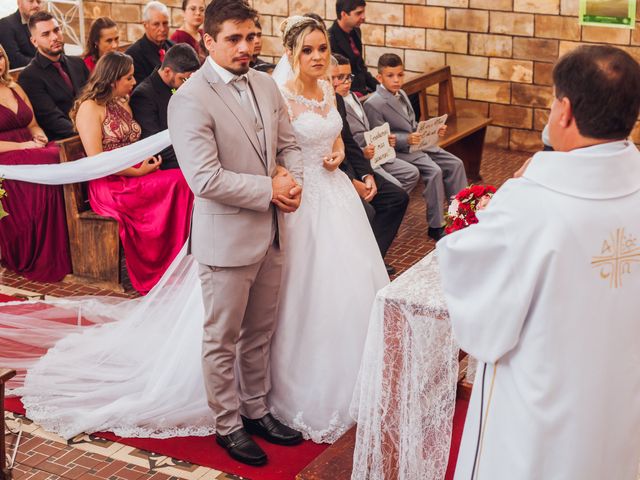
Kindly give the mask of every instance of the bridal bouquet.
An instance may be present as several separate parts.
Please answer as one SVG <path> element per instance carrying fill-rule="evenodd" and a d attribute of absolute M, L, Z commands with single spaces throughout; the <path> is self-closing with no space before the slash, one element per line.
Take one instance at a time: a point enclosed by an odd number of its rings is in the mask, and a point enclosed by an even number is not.
<path fill-rule="evenodd" d="M 462 229 L 472 224 L 479 223 L 475 212 L 485 208 L 496 191 L 495 187 L 491 185 L 472 185 L 460 191 L 451 202 L 446 216 L 446 223 L 445 232 L 448 234 Z"/>
<path fill-rule="evenodd" d="M 2 179 L 0 179 L 0 200 L 6 197 L 7 195 L 6 191 L 2 188 Z M 1 201 L 0 202 L 0 219 L 8 215 L 9 214 L 5 211 Z"/>

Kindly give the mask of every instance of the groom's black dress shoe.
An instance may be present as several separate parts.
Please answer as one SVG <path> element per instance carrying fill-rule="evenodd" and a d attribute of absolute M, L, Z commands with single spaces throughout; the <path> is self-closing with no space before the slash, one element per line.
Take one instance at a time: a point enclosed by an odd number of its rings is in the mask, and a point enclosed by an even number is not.
<path fill-rule="evenodd" d="M 236 460 L 243 463 L 255 466 L 265 465 L 267 461 L 267 457 L 264 451 L 254 441 L 244 428 L 240 429 L 227 435 L 222 435 L 216 434 L 216 440 L 219 445 L 226 449 L 230 456 Z"/>
<path fill-rule="evenodd" d="M 390 276 L 396 273 L 396 269 L 391 265 L 385 263 L 385 267 L 388 275 Z"/>
<path fill-rule="evenodd" d="M 242 421 L 247 432 L 257 435 L 272 443 L 282 445 L 294 445 L 302 442 L 303 438 L 301 433 L 283 424 L 270 414 L 268 414 L 261 418 L 253 420 L 242 416 Z"/>

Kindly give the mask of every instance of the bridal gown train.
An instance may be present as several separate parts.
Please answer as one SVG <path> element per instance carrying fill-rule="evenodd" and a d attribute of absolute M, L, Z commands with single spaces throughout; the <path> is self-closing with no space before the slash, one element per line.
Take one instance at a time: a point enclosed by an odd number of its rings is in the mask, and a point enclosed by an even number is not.
<path fill-rule="evenodd" d="M 214 420 L 207 404 L 200 358 L 204 312 L 196 261 L 183 249 L 162 278 L 146 297 L 130 300 L 91 297 L 50 300 L 45 302 L 0 304 L 0 365 L 21 370 L 14 394 L 22 395 L 28 417 L 66 439 L 84 432 L 111 431 L 123 437 L 165 437 L 214 434 Z M 272 389 L 269 400 L 274 411 L 284 422 L 302 430 L 306 438 L 319 442 L 334 442 L 354 421 L 347 415 L 366 335 L 369 313 L 376 291 L 389 281 L 361 202 L 346 175 L 338 170 L 330 172 L 322 168 L 322 157 L 331 153 L 333 142 L 341 130 L 341 118 L 332 103 L 333 94 L 328 83 L 323 83 L 324 101 L 311 102 L 286 92 L 297 137 L 305 159 L 305 183 L 301 205 L 297 212 L 286 216 L 287 240 L 279 322 L 272 346 Z"/>

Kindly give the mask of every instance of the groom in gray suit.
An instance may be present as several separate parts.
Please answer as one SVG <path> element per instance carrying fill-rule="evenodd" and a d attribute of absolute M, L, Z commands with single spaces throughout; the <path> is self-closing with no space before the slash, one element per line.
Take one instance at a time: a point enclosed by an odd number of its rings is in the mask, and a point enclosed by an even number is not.
<path fill-rule="evenodd" d="M 257 13 L 243 0 L 213 0 L 206 9 L 204 42 L 210 54 L 202 67 L 173 96 L 169 104 L 168 126 L 179 165 L 195 197 L 189 248 L 198 262 L 205 312 L 202 359 L 208 401 L 216 422 L 216 440 L 236 460 L 253 465 L 261 465 L 267 462 L 266 455 L 249 434 L 256 434 L 273 443 L 292 445 L 303 440 L 300 433 L 282 424 L 269 413 L 266 400 L 270 387 L 269 369 L 271 340 L 275 326 L 283 259 L 281 247 L 286 240 L 278 226 L 284 214 L 295 211 L 300 204 L 303 176 L 302 158 L 289 118 L 285 102 L 276 85 L 268 75 L 249 69 L 255 36 L 255 20 Z"/>

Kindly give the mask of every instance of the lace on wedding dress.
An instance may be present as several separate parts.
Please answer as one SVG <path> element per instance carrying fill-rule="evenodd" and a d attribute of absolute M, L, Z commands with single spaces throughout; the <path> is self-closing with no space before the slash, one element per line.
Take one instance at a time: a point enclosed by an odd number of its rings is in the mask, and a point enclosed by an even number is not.
<path fill-rule="evenodd" d="M 289 89 L 286 85 L 281 86 L 280 89 L 287 103 L 290 120 L 293 122 L 301 116 L 305 114 L 317 114 L 325 119 L 335 105 L 335 99 L 332 87 L 328 81 L 324 80 L 319 80 L 323 96 L 322 100 L 309 99 L 300 94 L 296 94 Z M 318 135 L 317 139 L 322 139 Z"/>

